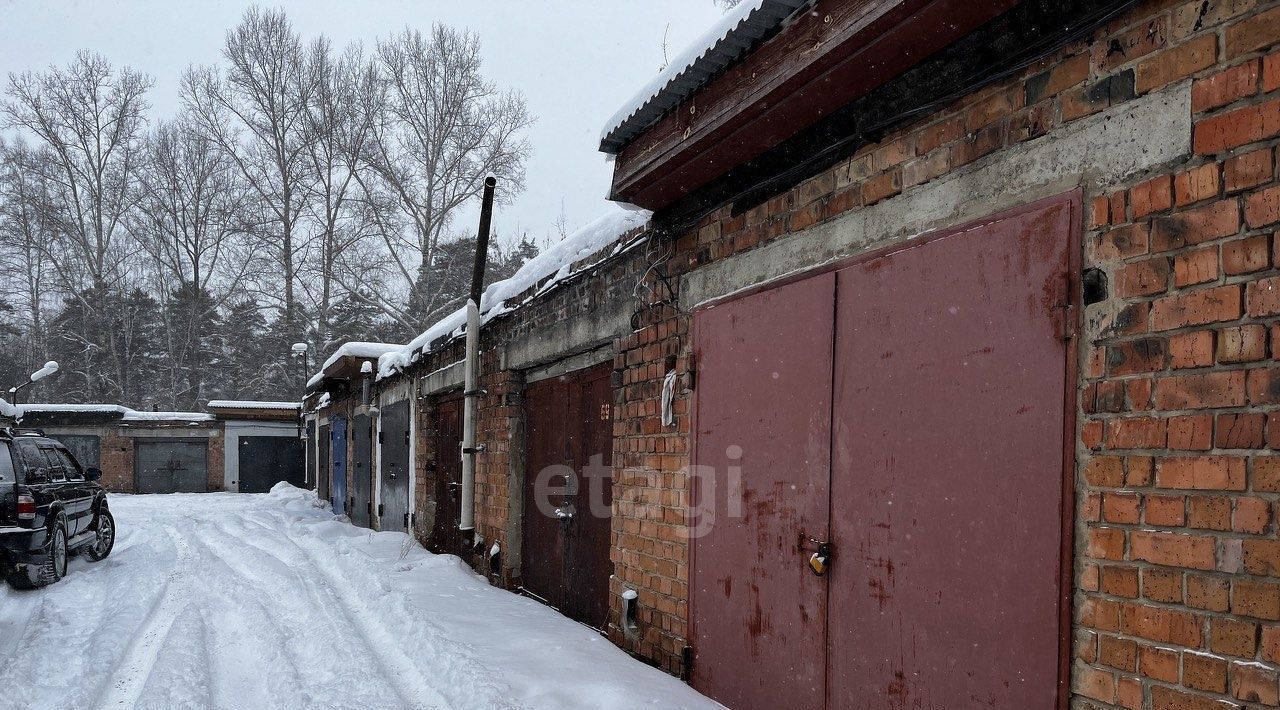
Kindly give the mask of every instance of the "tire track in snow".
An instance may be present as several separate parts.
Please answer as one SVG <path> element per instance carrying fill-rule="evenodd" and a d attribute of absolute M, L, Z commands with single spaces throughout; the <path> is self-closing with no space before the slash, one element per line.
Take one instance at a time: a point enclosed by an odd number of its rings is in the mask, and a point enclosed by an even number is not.
<path fill-rule="evenodd" d="M 340 612 L 368 649 L 392 688 L 404 699 L 409 709 L 446 709 L 454 707 L 439 690 L 430 684 L 409 657 L 401 650 L 395 637 L 369 611 L 357 592 L 348 582 L 326 572 L 311 552 L 276 529 L 263 527 L 272 536 L 279 539 L 300 552 L 304 560 L 315 572 L 314 578 L 323 582 Z M 242 541 L 242 536 L 229 530 L 232 536 Z"/>
<path fill-rule="evenodd" d="M 108 685 L 99 692 L 97 706 L 102 708 L 135 707 L 156 663 L 159 653 L 177 618 L 186 607 L 187 591 L 193 558 L 188 542 L 172 527 L 166 527 L 165 531 L 173 542 L 177 554 L 158 601 L 150 610 L 147 621 L 140 632 L 136 634 L 121 660 L 107 677 Z"/>

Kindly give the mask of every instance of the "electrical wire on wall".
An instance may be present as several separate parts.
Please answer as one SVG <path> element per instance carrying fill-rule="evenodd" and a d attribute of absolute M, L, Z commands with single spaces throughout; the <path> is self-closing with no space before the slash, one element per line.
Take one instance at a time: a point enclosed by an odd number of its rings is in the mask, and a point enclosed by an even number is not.
<path fill-rule="evenodd" d="M 669 305 L 682 315 L 688 315 L 679 305 L 678 293 L 665 269 L 666 264 L 675 256 L 675 245 L 673 239 L 668 238 L 667 230 L 659 226 L 653 226 L 647 234 L 644 248 L 646 268 L 634 286 L 632 295 L 638 303 L 638 307 L 631 317 L 632 330 L 639 330 L 642 326 L 640 320 L 643 314 L 652 312 Z"/>

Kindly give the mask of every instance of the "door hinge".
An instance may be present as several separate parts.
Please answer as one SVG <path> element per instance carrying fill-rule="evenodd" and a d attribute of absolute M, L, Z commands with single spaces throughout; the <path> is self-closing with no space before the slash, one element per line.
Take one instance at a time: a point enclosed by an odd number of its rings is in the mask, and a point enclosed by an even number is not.
<path fill-rule="evenodd" d="M 682 667 L 681 680 L 688 682 L 691 678 L 694 658 L 692 645 L 685 645 L 682 650 Z"/>
<path fill-rule="evenodd" d="M 379 503 L 377 507 L 377 513 L 379 518 L 383 517 L 384 513 L 384 504 Z"/>
<path fill-rule="evenodd" d="M 404 434 L 404 442 L 407 447 L 410 443 L 410 432 L 406 430 Z"/>
<path fill-rule="evenodd" d="M 380 431 L 378 433 L 377 440 L 380 445 L 384 444 L 384 432 Z"/>
<path fill-rule="evenodd" d="M 686 390 L 691 392 L 696 389 L 697 375 L 697 362 L 695 353 L 690 353 L 687 360 L 686 381 Z"/>
<path fill-rule="evenodd" d="M 1061 291 L 1057 308 L 1059 315 L 1058 333 L 1063 341 L 1068 341 L 1074 339 L 1077 333 L 1077 312 L 1073 300 L 1073 280 L 1070 274 L 1066 274 L 1061 283 Z"/>
<path fill-rule="evenodd" d="M 1066 304 L 1060 307 L 1061 316 L 1063 320 L 1061 327 L 1062 338 L 1065 342 L 1076 338 L 1078 328 L 1076 308 L 1073 304 Z"/>
<path fill-rule="evenodd" d="M 404 519 L 404 526 L 406 529 L 410 529 L 410 515 L 406 512 L 403 517 Z"/>

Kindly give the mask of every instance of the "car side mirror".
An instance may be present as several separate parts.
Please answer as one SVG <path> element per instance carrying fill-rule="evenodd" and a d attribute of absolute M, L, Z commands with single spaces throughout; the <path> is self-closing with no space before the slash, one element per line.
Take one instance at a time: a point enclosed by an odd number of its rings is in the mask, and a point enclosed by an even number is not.
<path fill-rule="evenodd" d="M 101 469 L 96 467 L 88 467 L 85 471 L 85 478 L 89 481 L 97 481 L 101 479 L 102 475 Z"/>
<path fill-rule="evenodd" d="M 48 469 L 43 467 L 28 470 L 26 478 L 28 483 L 49 483 L 50 477 Z"/>

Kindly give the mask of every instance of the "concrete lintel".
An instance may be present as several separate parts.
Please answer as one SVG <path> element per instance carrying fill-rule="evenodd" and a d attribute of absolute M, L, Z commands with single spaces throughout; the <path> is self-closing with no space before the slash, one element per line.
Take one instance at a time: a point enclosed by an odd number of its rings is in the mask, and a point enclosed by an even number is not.
<path fill-rule="evenodd" d="M 449 389 L 460 387 L 464 384 L 465 372 L 465 361 L 458 361 L 421 377 L 419 392 L 422 395 L 433 395 Z"/>
<path fill-rule="evenodd" d="M 1143 171 L 1190 155 L 1191 129 L 1190 82 L 1183 82 L 1071 123 L 1029 142 L 1012 146 L 966 168 L 911 189 L 902 194 L 827 222 L 783 237 L 767 245 L 717 261 L 683 276 L 680 293 L 683 307 L 687 309 L 746 288 L 794 274 L 900 240 L 957 225 L 1081 186 L 1107 187 Z"/>
<path fill-rule="evenodd" d="M 598 307 L 571 318 L 559 321 L 545 328 L 529 333 L 506 344 L 502 352 L 501 368 L 505 370 L 532 368 L 561 359 L 567 355 L 579 353 L 609 344 L 615 339 L 631 332 L 631 299 L 622 296 L 609 299 Z"/>
<path fill-rule="evenodd" d="M 612 360 L 613 356 L 612 344 L 600 347 L 562 359 L 544 366 L 528 370 L 525 377 L 526 383 L 544 380 Z"/>

